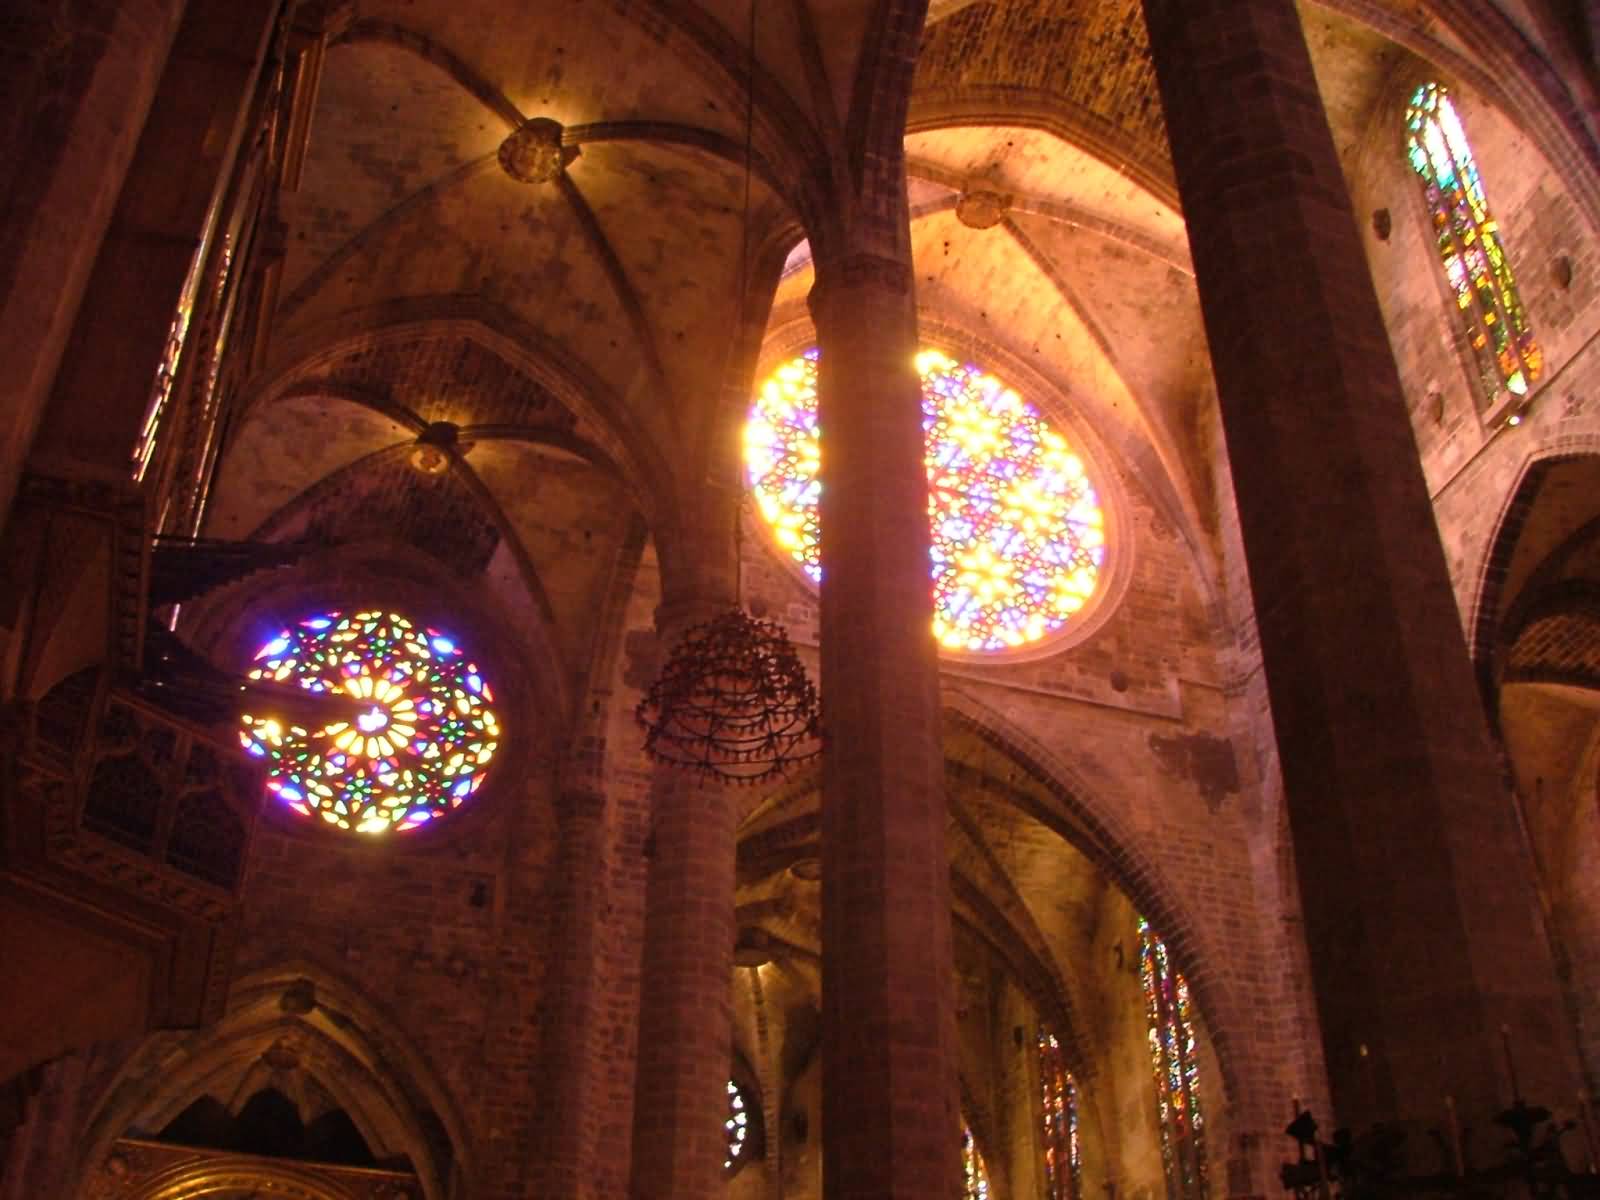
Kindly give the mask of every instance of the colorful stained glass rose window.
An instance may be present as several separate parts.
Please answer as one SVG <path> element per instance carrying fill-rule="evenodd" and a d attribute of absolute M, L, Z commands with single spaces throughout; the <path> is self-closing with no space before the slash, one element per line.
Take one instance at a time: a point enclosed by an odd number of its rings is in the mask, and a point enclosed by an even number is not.
<path fill-rule="evenodd" d="M 268 765 L 268 789 L 291 810 L 342 829 L 370 835 L 411 830 L 453 812 L 480 788 L 501 736 L 490 684 L 454 636 L 377 610 L 352 613 L 329 612 L 312 615 L 281 631 L 258 650 L 249 678 L 300 687 L 327 699 L 330 719 L 315 727 L 264 712 L 244 715 L 240 739 L 246 751 Z"/>
<path fill-rule="evenodd" d="M 916 360 L 921 379 L 931 526 L 931 568 L 935 597 L 934 633 L 942 647 L 982 652 L 1025 646 L 1064 628 L 1096 592 L 1105 555 L 1104 515 L 1080 456 L 1017 391 L 980 366 L 959 362 L 937 350 L 923 350 Z M 746 466 L 756 501 L 778 544 L 815 581 L 821 580 L 819 513 L 821 436 L 817 419 L 817 350 L 783 363 L 760 388 L 745 428 Z"/>

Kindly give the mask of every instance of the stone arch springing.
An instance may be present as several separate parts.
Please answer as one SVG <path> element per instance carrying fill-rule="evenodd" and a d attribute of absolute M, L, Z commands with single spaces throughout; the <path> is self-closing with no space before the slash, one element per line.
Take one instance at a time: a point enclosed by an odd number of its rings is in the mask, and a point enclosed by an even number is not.
<path fill-rule="evenodd" d="M 1171 883 L 1109 804 L 1095 798 L 1095 793 L 1069 767 L 1036 740 L 969 695 L 949 688 L 945 690 L 947 721 L 968 731 L 1023 768 L 1031 781 L 1043 788 L 1048 798 L 1042 802 L 1022 789 L 1012 789 L 1015 802 L 1081 852 L 1119 888 L 1162 934 L 1175 963 L 1183 971 L 1194 994 L 1216 1054 L 1222 1093 L 1232 1105 L 1257 1099 L 1241 1071 L 1233 1045 L 1232 1030 L 1250 1027 L 1236 1008 L 1235 997 L 1209 964 L 1218 961 Z"/>
<path fill-rule="evenodd" d="M 1511 561 L 1549 472 L 1561 464 L 1585 457 L 1600 456 L 1600 435 L 1591 434 L 1555 439 L 1528 452 L 1498 514 L 1477 569 L 1471 605 L 1464 621 L 1469 652 L 1485 709 L 1492 724 L 1498 723 L 1494 681 L 1496 632 L 1504 615 L 1503 607 L 1510 598 L 1505 593 Z"/>
<path fill-rule="evenodd" d="M 980 838 L 973 838 L 974 817 L 951 795 L 950 814 L 957 828 L 968 831 L 951 843 L 952 900 L 958 944 L 963 937 L 992 960 L 1039 1019 L 1060 1035 L 1064 1054 L 1077 1080 L 1088 1081 L 1098 1077 L 1085 1022 L 1075 1004 L 1072 982 L 1062 977 L 1059 962 L 1000 864 Z M 753 815 L 763 826 L 739 841 L 739 877 L 746 882 L 804 862 L 815 862 L 818 851 L 819 815 L 814 803 L 820 788 L 820 767 L 813 766 L 786 781 Z M 946 758 L 946 790 L 959 787 L 972 772 Z M 817 962 L 815 952 L 774 936 L 769 944 L 780 945 L 785 954 Z M 963 1110 L 981 1126 L 988 1115 L 970 1093 L 963 1096 Z M 1083 1110 L 1091 1115 L 1090 1129 L 1103 1131 L 1093 1092 L 1085 1090 Z M 993 791 L 1004 791 L 1003 781 L 987 778 L 984 785 Z M 996 1166 L 981 1133 L 979 1141 L 991 1166 Z"/>

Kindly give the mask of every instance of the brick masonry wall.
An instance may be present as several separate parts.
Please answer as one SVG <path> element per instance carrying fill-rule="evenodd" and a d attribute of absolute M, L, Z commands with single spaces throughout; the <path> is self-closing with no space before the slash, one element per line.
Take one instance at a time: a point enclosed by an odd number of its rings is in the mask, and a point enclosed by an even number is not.
<path fill-rule="evenodd" d="M 539 1008 L 544 999 L 544 960 L 553 898 L 546 893 L 553 833 L 547 782 L 506 778 L 485 803 L 478 826 L 441 847 L 347 846 L 322 839 L 270 832 L 258 840 L 246 896 L 239 969 L 243 971 L 306 958 L 354 981 L 384 1009 L 437 1072 L 466 1114 L 481 1174 L 474 1191 L 487 1197 L 525 1196 L 532 1167 L 525 1153 L 538 1112 Z"/>
<path fill-rule="evenodd" d="M 1221 437 L 1220 416 L 1213 404 L 1202 417 L 1203 438 L 1214 453 L 1224 590 L 1225 629 L 1219 640 L 1218 660 L 1225 674 L 1228 729 L 1240 749 L 1239 764 L 1242 793 L 1255 801 L 1245 816 L 1254 893 L 1260 914 L 1261 974 L 1253 983 L 1259 1001 L 1257 1030 L 1263 1068 L 1271 1074 L 1267 1114 L 1270 1122 L 1272 1097 L 1298 1098 L 1315 1112 L 1327 1113 L 1330 1109 L 1283 793 L 1276 738 L 1261 657 L 1253 602 L 1229 467 Z M 1269 1135 L 1237 1148 L 1261 1173 L 1274 1171 L 1282 1146 Z"/>

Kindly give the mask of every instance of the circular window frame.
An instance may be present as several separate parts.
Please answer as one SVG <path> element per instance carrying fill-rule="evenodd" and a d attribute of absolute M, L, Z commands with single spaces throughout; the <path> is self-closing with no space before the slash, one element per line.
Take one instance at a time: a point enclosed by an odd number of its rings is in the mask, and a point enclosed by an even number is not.
<path fill-rule="evenodd" d="M 1104 521 L 1105 552 L 1094 594 L 1063 627 L 1021 646 L 990 650 L 971 650 L 936 644 L 941 661 L 965 667 L 1001 667 L 1027 663 L 1053 657 L 1084 643 L 1104 626 L 1126 595 L 1133 573 L 1132 524 L 1124 515 L 1130 511 L 1120 475 L 1106 468 L 1114 460 L 1104 442 L 1093 434 L 1069 392 L 1002 347 L 920 312 L 918 348 L 938 350 L 960 363 L 973 363 L 991 370 L 1024 398 L 1052 428 L 1063 435 L 1082 462 L 1096 494 Z M 769 330 L 757 362 L 752 393 L 780 366 L 819 344 L 813 324 L 802 318 Z M 754 490 L 741 452 L 739 484 L 750 501 L 750 518 L 761 531 L 764 548 L 777 558 L 813 599 L 820 600 L 820 585 L 797 559 L 780 545 L 754 502 Z M 740 411 L 740 436 L 749 417 L 752 399 L 747 397 Z"/>
<path fill-rule="evenodd" d="M 407 835 L 459 812 L 489 783 L 503 739 L 492 677 L 450 624 L 415 619 L 388 606 L 329 606 L 291 617 L 254 655 L 247 676 L 271 684 L 273 668 L 283 669 L 285 653 L 291 655 L 281 686 L 302 686 L 307 680 L 339 676 L 331 689 L 342 693 L 356 711 L 370 709 L 382 722 L 377 730 L 366 730 L 366 712 L 353 712 L 340 723 L 311 733 L 297 725 L 284 732 L 284 721 L 266 700 L 241 727 L 240 737 L 269 770 L 291 772 L 278 783 L 298 811 L 348 833 L 377 838 Z M 310 778 L 295 778 L 293 762 L 274 761 L 269 747 L 280 740 L 290 759 L 305 751 L 316 765 L 326 760 L 342 763 L 340 778 L 322 780 L 332 790 L 324 800 L 308 793 L 321 769 L 313 765 Z M 481 723 L 461 731 L 454 742 L 440 742 L 441 722 L 453 719 L 460 713 Z M 395 764 L 392 770 L 416 773 L 416 791 L 382 781 L 385 759 Z M 441 755 L 464 751 L 472 763 L 459 781 Z M 372 645 L 373 629 L 396 644 L 388 650 Z M 370 829 L 367 819 L 382 810 L 381 826 Z M 395 668 L 412 678 L 395 688 Z M 405 712 L 388 713 L 387 704 L 401 700 Z M 426 670 L 431 662 L 440 679 L 429 683 Z M 345 663 L 340 657 L 352 648 L 360 657 Z M 412 700 L 432 702 L 413 710 Z"/>
<path fill-rule="evenodd" d="M 541 674 L 485 606 L 430 563 L 422 562 L 416 548 L 375 543 L 317 552 L 272 581 L 236 598 L 221 593 L 185 607 L 198 609 L 191 636 L 194 644 L 220 664 L 235 664 L 244 675 L 263 641 L 304 617 L 336 610 L 345 613 L 374 610 L 401 615 L 416 625 L 436 627 L 461 640 L 494 688 L 494 707 L 502 735 L 481 787 L 461 807 L 411 830 L 365 835 L 296 813 L 270 795 L 262 795 L 258 829 L 326 848 L 339 847 L 358 854 L 418 853 L 447 848 L 478 833 L 510 806 L 501 805 L 502 794 L 514 797 L 518 780 L 526 785 L 538 762 L 550 759 L 549 722 L 533 723 L 532 713 L 561 711 L 553 688 L 537 689 Z M 413 570 L 403 578 L 395 573 L 401 560 Z M 543 673 L 557 669 L 554 663 L 545 663 Z"/>

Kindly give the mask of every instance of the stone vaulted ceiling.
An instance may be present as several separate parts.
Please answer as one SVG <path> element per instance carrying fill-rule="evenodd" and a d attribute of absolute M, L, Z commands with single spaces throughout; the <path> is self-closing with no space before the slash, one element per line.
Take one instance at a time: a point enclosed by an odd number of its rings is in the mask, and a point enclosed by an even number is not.
<path fill-rule="evenodd" d="M 288 246 L 268 362 L 257 378 L 212 510 L 211 532 L 234 536 L 301 525 L 283 512 L 298 503 L 329 507 L 389 453 L 438 420 L 463 428 L 463 495 L 521 564 L 538 538 L 517 471 L 553 471 L 581 490 L 599 479 L 656 527 L 674 496 L 726 475 L 736 458 L 739 403 L 767 317 L 761 282 L 741 308 L 741 270 L 778 285 L 769 328 L 804 326 L 811 274 L 802 239 L 806 178 L 845 136 L 870 6 L 862 0 L 758 0 L 748 226 L 744 158 L 749 6 L 746 0 L 559 0 L 520 6 L 493 0 L 354 0 L 335 17 L 300 186 L 283 197 Z M 1203 558 L 1214 553 L 1212 449 L 1203 431 L 1211 377 L 1138 0 L 934 0 L 915 78 L 906 145 L 919 302 L 928 333 L 1025 381 L 1103 464 L 1149 497 Z M 1307 23 L 1336 126 L 1363 122 L 1389 68 L 1373 58 L 1388 42 L 1332 13 L 1356 0 L 1332 0 Z M 575 155 L 560 183 L 524 185 L 501 171 L 495 152 L 510 130 L 534 115 L 561 121 Z M 957 212 L 963 192 L 977 189 L 1003 198 L 994 223 L 977 229 Z M 1397 4 L 1392 23 L 1425 39 L 1422 17 Z M 356 511 L 377 511 L 369 478 L 347 496 Z M 487 532 L 459 554 L 470 565 L 492 552 Z M 382 512 L 409 512 L 405 499 L 388 499 Z"/>
<path fill-rule="evenodd" d="M 1169 189 L 1165 133 L 1139 0 L 1112 0 L 1091 4 L 1064 4 L 1056 0 L 993 0 L 966 6 L 930 28 L 918 66 L 912 128 L 952 118 L 1026 116 L 1026 123 L 1042 122 L 1068 129 L 1097 156 L 1123 167 L 1148 186 Z"/>

